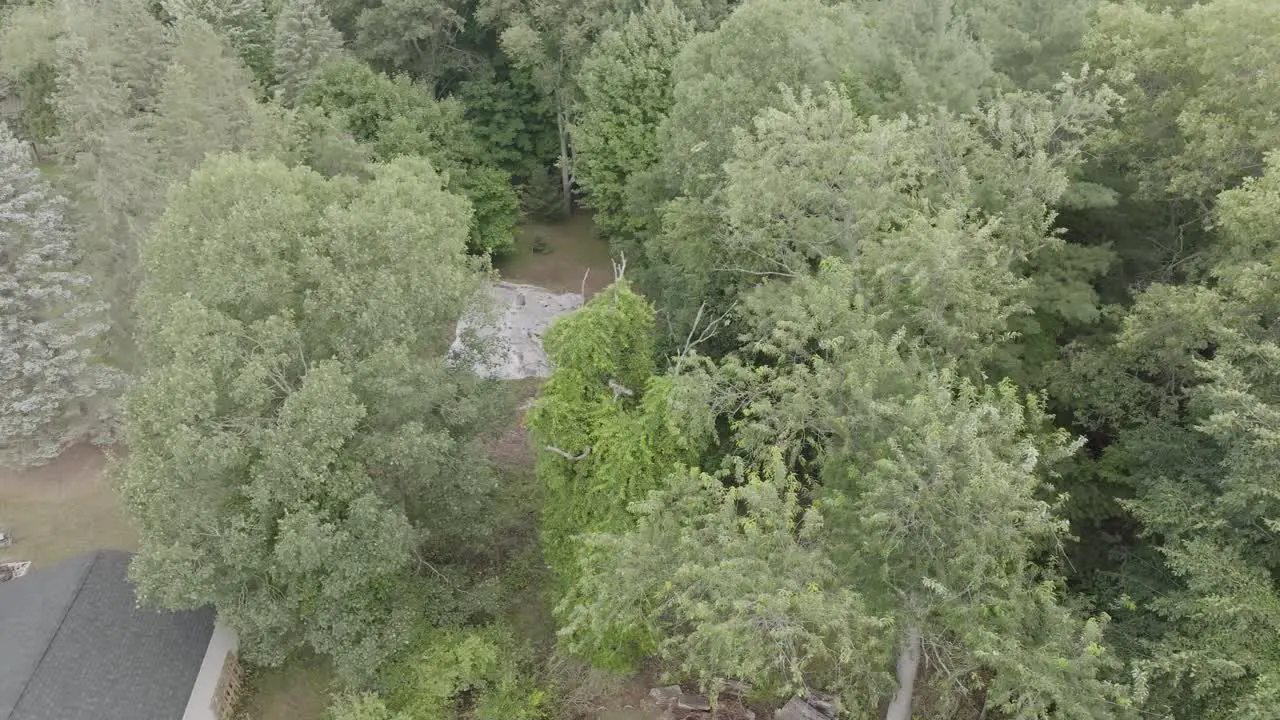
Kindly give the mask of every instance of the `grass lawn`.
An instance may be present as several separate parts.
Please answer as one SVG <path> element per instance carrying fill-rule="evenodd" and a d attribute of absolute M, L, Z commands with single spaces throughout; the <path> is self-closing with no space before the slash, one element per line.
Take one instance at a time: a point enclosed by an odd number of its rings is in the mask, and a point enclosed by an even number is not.
<path fill-rule="evenodd" d="M 608 242 L 594 236 L 590 214 L 577 214 L 566 221 L 553 223 L 530 222 L 523 225 L 518 235 L 514 252 L 498 259 L 495 264 L 503 278 L 510 281 L 534 285 L 558 292 L 580 292 L 586 274 L 586 290 L 588 295 L 607 287 L 613 279 L 612 261 Z M 534 250 L 540 243 L 542 251 Z"/>
<path fill-rule="evenodd" d="M 327 706 L 334 676 L 328 661 L 320 657 L 297 659 L 281 667 L 255 670 L 250 679 L 246 698 L 241 708 L 241 717 L 245 720 L 321 720 Z"/>
<path fill-rule="evenodd" d="M 99 549 L 136 550 L 138 542 L 137 533 L 128 521 L 116 496 L 103 476 L 106 458 L 101 450 L 88 444 L 70 448 L 48 465 L 23 471 L 0 470 L 0 525 L 8 526 L 14 537 L 13 546 L 0 550 L 0 560 L 32 560 L 34 569 Z"/>

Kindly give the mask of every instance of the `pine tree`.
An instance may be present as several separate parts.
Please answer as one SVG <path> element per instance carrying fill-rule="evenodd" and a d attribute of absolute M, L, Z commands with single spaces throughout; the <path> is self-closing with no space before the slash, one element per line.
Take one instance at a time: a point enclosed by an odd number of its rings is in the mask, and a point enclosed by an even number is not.
<path fill-rule="evenodd" d="M 272 30 L 263 0 L 162 0 L 163 9 L 175 19 L 198 18 L 207 22 L 226 40 L 260 81 L 266 83 L 271 80 L 271 38 Z"/>
<path fill-rule="evenodd" d="M 104 307 L 88 297 L 89 278 L 74 271 L 76 260 L 66 219 L 66 201 L 55 194 L 30 161 L 26 147 L 0 125 L 0 464 L 26 465 L 47 462 L 91 427 L 91 403 L 110 387 L 112 376 L 93 360 L 92 341 L 107 329 L 100 319 Z"/>
<path fill-rule="evenodd" d="M 155 149 L 154 172 L 163 186 L 181 183 L 210 153 L 227 152 L 253 153 L 276 148 L 286 141 L 285 119 L 257 101 L 257 90 L 250 72 L 208 23 L 194 18 L 178 21 L 175 34 L 177 41 L 172 62 L 166 70 L 154 115 L 145 118 L 148 144 Z"/>
<path fill-rule="evenodd" d="M 316 0 L 287 0 L 280 11 L 276 27 L 274 58 L 276 76 L 279 83 L 279 93 L 286 103 L 292 104 L 300 92 L 313 78 L 319 66 L 327 59 L 340 51 L 343 42 Z"/>

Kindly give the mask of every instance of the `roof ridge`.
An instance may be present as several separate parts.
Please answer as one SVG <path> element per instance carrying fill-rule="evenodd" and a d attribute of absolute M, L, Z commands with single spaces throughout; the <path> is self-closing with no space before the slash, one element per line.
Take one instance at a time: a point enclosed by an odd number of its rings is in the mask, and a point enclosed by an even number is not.
<path fill-rule="evenodd" d="M 23 700 L 32 680 L 36 677 L 50 650 L 53 646 L 65 623 L 67 617 L 77 601 L 86 583 L 89 574 L 102 556 L 102 550 L 93 552 L 92 559 L 86 564 L 77 584 L 74 593 L 64 609 L 56 628 L 42 652 L 39 659 L 33 667 L 21 692 L 13 703 L 12 713 L 16 715 L 21 708 Z"/>

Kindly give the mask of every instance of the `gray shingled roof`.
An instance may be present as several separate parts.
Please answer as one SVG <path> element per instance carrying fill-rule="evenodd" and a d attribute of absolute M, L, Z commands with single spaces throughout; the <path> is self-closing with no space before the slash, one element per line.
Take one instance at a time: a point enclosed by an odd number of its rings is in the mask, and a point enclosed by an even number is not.
<path fill-rule="evenodd" d="M 213 631 L 213 610 L 162 612 L 137 608 L 133 587 L 127 579 L 128 553 L 104 551 L 43 570 L 32 570 L 24 577 L 0 584 L 0 720 L 180 720 Z"/>

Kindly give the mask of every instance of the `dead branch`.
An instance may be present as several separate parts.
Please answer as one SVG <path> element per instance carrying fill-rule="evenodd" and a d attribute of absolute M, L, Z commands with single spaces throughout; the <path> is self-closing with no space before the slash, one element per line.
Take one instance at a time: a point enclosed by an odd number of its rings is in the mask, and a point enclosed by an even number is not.
<path fill-rule="evenodd" d="M 578 461 L 586 458 L 591 453 L 591 446 L 587 446 L 580 454 L 576 456 L 554 446 L 546 445 L 545 450 L 558 454 L 570 461 Z"/>
<path fill-rule="evenodd" d="M 721 267 L 716 267 L 711 270 L 719 272 L 731 272 L 744 274 L 761 277 L 776 277 L 797 278 L 796 274 L 791 272 L 755 271 L 741 268 Z"/>
<path fill-rule="evenodd" d="M 612 379 L 610 379 L 607 384 L 613 392 L 613 399 L 615 402 L 620 395 L 624 395 L 630 397 L 634 397 L 634 391 L 624 386 Z"/>
<path fill-rule="evenodd" d="M 705 301 L 699 308 L 693 323 L 687 336 L 685 344 L 680 353 L 673 374 L 679 374 L 687 357 L 697 346 L 715 336 L 717 328 L 734 310 L 736 303 L 718 317 L 711 319 L 696 339 L 694 339 L 694 334 L 697 330 L 701 322 L 706 305 Z"/>
<path fill-rule="evenodd" d="M 623 279 L 626 267 L 626 262 L 625 252 L 620 252 L 620 262 L 614 262 L 613 265 L 615 276 L 615 281 Z"/>
<path fill-rule="evenodd" d="M 586 300 L 585 295 L 585 287 L 590 271 L 590 267 L 587 267 L 582 280 L 580 293 L 582 296 L 584 305 Z"/>

